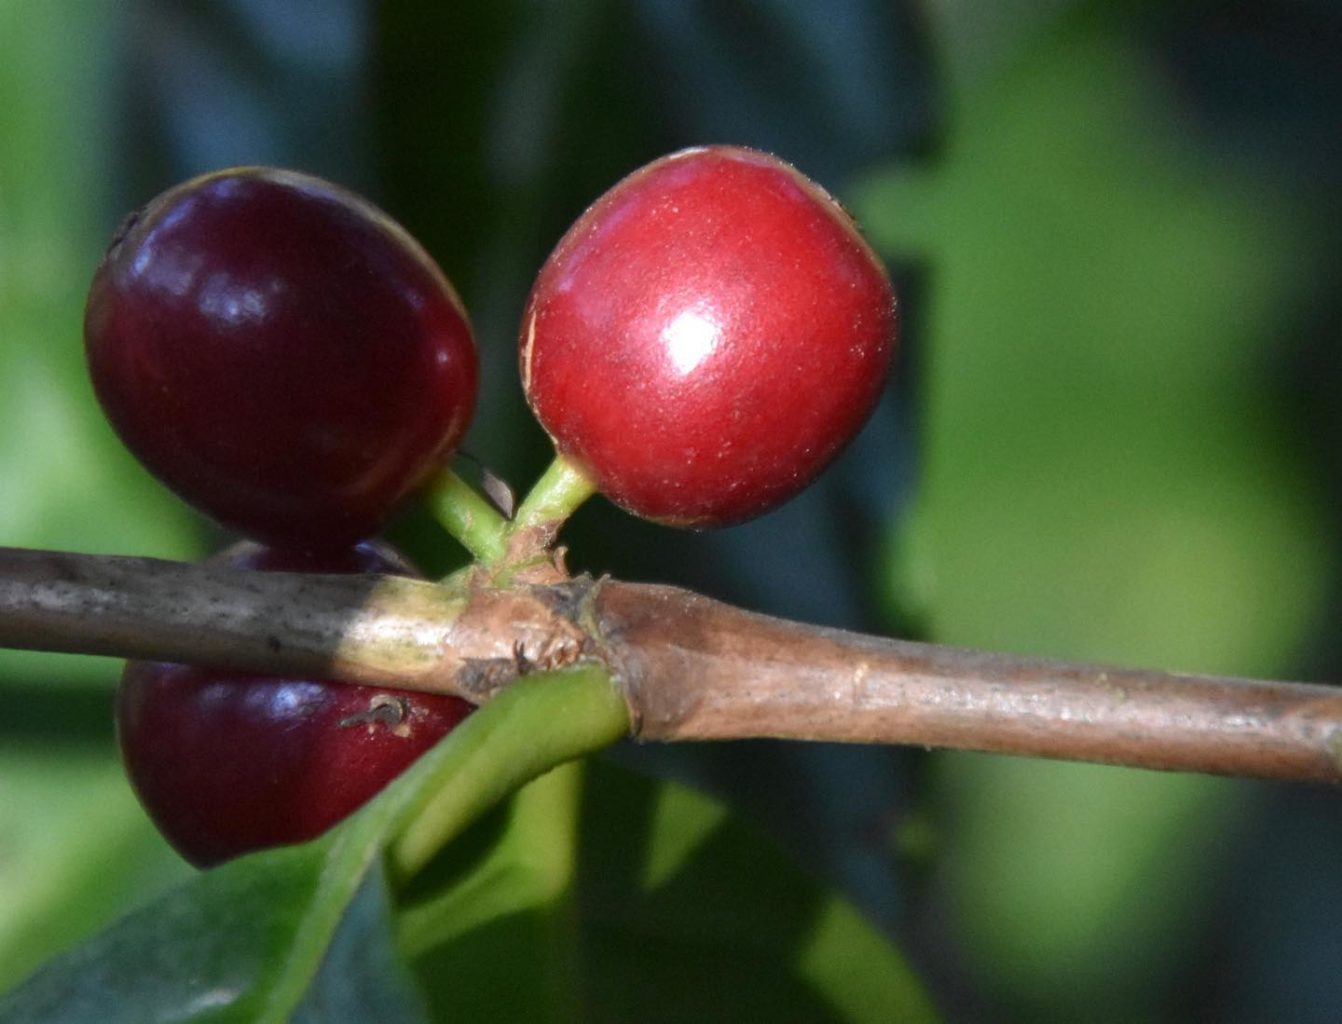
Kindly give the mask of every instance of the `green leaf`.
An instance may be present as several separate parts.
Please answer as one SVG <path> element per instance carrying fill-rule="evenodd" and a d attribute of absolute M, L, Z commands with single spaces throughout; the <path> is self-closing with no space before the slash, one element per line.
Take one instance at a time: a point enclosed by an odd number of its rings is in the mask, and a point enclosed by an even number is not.
<path fill-rule="evenodd" d="M 389 892 L 381 872 L 370 873 L 345 911 L 318 973 L 293 1018 L 296 1024 L 315 1024 L 319 1022 L 376 1021 L 380 1024 L 410 1024 L 429 1020 L 427 1007 L 395 943 Z"/>
<path fill-rule="evenodd" d="M 854 204 L 877 244 L 892 254 L 934 261 L 935 289 L 926 305 L 925 468 L 915 511 L 901 538 L 906 565 L 917 566 L 920 592 L 899 599 L 921 605 L 935 640 L 974 646 L 1246 674 L 1278 673 L 1305 636 L 1329 580 L 1327 519 L 1296 455 L 1272 391 L 1263 382 L 1316 263 L 1311 208 L 1272 183 L 1183 149 L 1182 124 L 1161 99 L 1150 70 L 1118 40 L 1088 31 L 1053 40 L 1024 66 L 968 101 L 941 164 L 929 170 L 891 169 L 873 178 Z"/>
<path fill-rule="evenodd" d="M 588 765 L 560 767 L 521 790 L 501 813 L 478 824 L 437 868 L 435 884 L 421 893 L 407 893 L 400 918 L 401 946 L 415 958 L 415 968 L 438 1019 L 461 1021 L 524 1020 L 538 1022 L 586 1020 L 582 1010 L 583 960 L 574 900 L 579 842 L 578 809 Z"/>
<path fill-rule="evenodd" d="M 995 993 L 995 1002 L 1024 1004 L 1024 1016 L 1113 1021 L 1156 1018 L 1167 976 L 1190 943 L 1204 940 L 1202 915 L 1190 911 L 1209 902 L 1222 875 L 1217 861 L 1240 833 L 1235 824 L 1250 794 L 1241 782 L 1187 774 L 1171 775 L 1092 765 L 961 755 L 947 759 L 936 782 L 938 798 L 956 801 L 957 826 L 938 866 L 941 882 L 957 894 L 958 908 L 948 923 L 968 939 L 965 954 L 973 972 Z M 1108 1002 L 1102 1014 L 1093 1006 L 1096 992 L 1105 992 Z"/>
<path fill-rule="evenodd" d="M 803 873 L 767 839 L 720 804 L 677 784 L 648 780 L 601 761 L 555 771 L 521 792 L 501 818 L 480 824 L 440 875 L 437 891 L 407 900 L 400 930 L 438 1019 L 619 1022 L 770 1020 L 780 1022 L 917 1022 L 937 1019 L 925 992 L 897 950 L 843 899 Z"/>
<path fill-rule="evenodd" d="M 453 752 L 445 743 L 402 781 L 344 825 L 314 842 L 243 858 L 206 873 L 128 917 L 92 941 L 53 962 L 0 1003 L 0 1021 L 98 1021 L 287 1020 L 301 1007 L 316 1021 L 323 1013 L 361 1006 L 407 1007 L 415 1004 L 403 970 L 349 971 L 352 944 L 373 944 L 372 958 L 394 968 L 395 956 L 387 945 L 385 880 L 379 854 L 389 828 L 419 787 L 436 782 L 435 765 Z M 423 1019 L 407 1014 L 382 1019 Z"/>
<path fill-rule="evenodd" d="M 119 213 L 107 209 L 112 126 L 122 122 L 113 106 L 118 91 L 107 86 L 118 51 L 120 6 L 97 4 L 64 6 L 0 3 L 0 34 L 10 52 L 0 64 L 0 109 L 4 110 L 4 141 L 0 148 L 0 517 L 7 545 L 188 557 L 199 551 L 199 521 L 133 461 L 101 416 L 86 374 L 81 336 L 85 291 Z M 111 660 L 0 650 L 0 682 L 41 680 L 45 686 L 110 685 L 115 673 Z"/>
<path fill-rule="evenodd" d="M 263 980 L 273 959 L 282 957 L 306 901 L 311 900 L 323 850 L 301 847 L 239 861 L 204 876 L 129 917 L 98 938 L 49 965 L 0 1004 L 0 1021 L 25 1021 L 174 1021 L 254 1018 L 264 997 Z"/>
<path fill-rule="evenodd" d="M 588 991 L 591 1019 L 599 1021 L 677 1021 L 918 1022 L 938 1019 L 926 994 L 900 953 L 844 900 L 803 873 L 764 836 L 709 798 L 672 783 L 655 783 L 602 766 L 592 771 L 583 804 L 581 898 L 588 977 L 600 980 Z"/>
<path fill-rule="evenodd" d="M 134 903 L 161 892 L 186 876 L 189 870 L 158 835 L 137 804 L 113 749 L 85 745 L 4 738 L 0 738 L 0 908 L 0 992 L 8 989 L 53 955 L 110 923 Z"/>
<path fill-rule="evenodd" d="M 942 31 L 1007 44 L 1010 60 L 987 59 L 961 90 L 944 149 L 927 167 L 891 167 L 872 178 L 854 205 L 880 249 L 932 267 L 919 325 L 924 472 L 914 512 L 902 526 L 888 583 L 896 599 L 939 642 L 1093 660 L 1249 675 L 1284 675 L 1319 620 L 1336 550 L 1321 497 L 1302 460 L 1272 376 L 1325 262 L 1313 196 L 1190 144 L 1186 107 L 1135 39 L 1140 22 L 1071 15 L 1003 39 L 966 7 Z M 949 754 L 937 762 L 938 805 L 958 808 L 941 878 L 952 893 L 947 925 L 963 942 L 987 986 L 1025 1017 L 1096 1018 L 1095 992 L 1104 991 L 1106 1019 L 1143 1019 L 1178 980 L 1214 856 L 1246 790 L 1227 782 Z"/>

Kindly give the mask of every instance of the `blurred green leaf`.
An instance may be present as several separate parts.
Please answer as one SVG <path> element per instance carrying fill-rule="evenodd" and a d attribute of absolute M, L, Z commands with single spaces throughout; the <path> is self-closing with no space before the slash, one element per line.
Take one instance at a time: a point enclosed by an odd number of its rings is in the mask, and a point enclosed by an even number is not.
<path fill-rule="evenodd" d="M 972 103 L 975 93 L 1014 63 L 1038 47 L 1043 36 L 1066 26 L 1067 22 L 1097 11 L 1111 14 L 1114 5 L 1095 0 L 1003 0 L 987 5 L 970 0 L 933 0 L 928 5 L 941 72 L 955 105 L 966 101 Z"/>
<path fill-rule="evenodd" d="M 997 1005 L 1021 1007 L 1021 1016 L 1104 1021 L 1151 1019 L 1177 979 L 1171 977 L 1188 942 L 1194 940 L 1218 878 L 1217 859 L 1235 834 L 1233 826 L 1246 801 L 1244 787 L 1233 781 L 1188 775 L 1166 775 L 1107 767 L 959 754 L 943 758 L 932 789 L 954 807 L 956 824 L 944 849 L 938 877 L 956 896 L 952 925 L 966 939 L 969 964 Z M 1095 1006 L 1097 992 L 1105 993 L 1105 1005 Z"/>
<path fill-rule="evenodd" d="M 138 806 L 112 750 L 49 743 L 9 742 L 0 747 L 0 908 L 0 991 L 5 991 L 55 953 L 80 940 L 123 913 L 127 904 L 183 878 L 189 870 L 158 836 Z"/>
<path fill-rule="evenodd" d="M 1074 21 L 1035 42 L 1023 58 L 963 94 L 941 163 L 874 175 L 855 206 L 880 247 L 890 254 L 927 261 L 933 292 L 924 316 L 924 474 L 914 512 L 901 528 L 888 581 L 895 602 L 927 623 L 933 640 L 987 648 L 1238 674 L 1286 673 L 1322 603 L 1334 554 L 1319 493 L 1298 458 L 1274 392 L 1273 365 L 1294 319 L 1303 318 L 1319 239 L 1308 198 L 1186 146 L 1178 111 L 1133 38 L 1094 19 Z M 953 922 L 991 989 L 1024 1013 L 1133 1020 L 1174 980 L 1176 939 L 1197 917 L 1210 855 L 1243 789 L 1208 780 L 950 755 L 939 762 L 939 796 L 957 815 L 947 840 L 945 880 L 955 894 Z M 1099 1008 L 1092 1003 L 1100 982 L 1112 998 Z"/>
<path fill-rule="evenodd" d="M 657 124 L 648 118 L 642 87 L 610 91 L 607 83 L 627 53 L 627 27 L 622 7 L 605 0 L 572 0 L 563 4 L 511 0 L 483 5 L 388 4 L 376 8 L 376 154 L 386 178 L 385 204 L 430 250 L 462 291 L 480 342 L 481 392 L 467 447 L 505 477 L 523 480 L 543 468 L 550 450 L 523 401 L 516 368 L 517 333 L 526 293 L 542 260 L 573 217 L 615 179 L 632 169 L 657 135 Z"/>
<path fill-rule="evenodd" d="M 1198 162 L 1178 147 L 1178 128 L 1134 56 L 1118 41 L 1081 37 L 1054 46 L 966 110 L 944 165 L 932 173 L 895 170 L 875 178 L 856 205 L 875 238 L 888 251 L 931 259 L 938 269 L 928 320 L 924 477 L 909 541 L 935 574 L 925 593 L 936 637 L 992 648 L 1251 673 L 1274 672 L 1295 648 L 1326 584 L 1329 546 L 1320 502 L 1297 463 L 1263 378 L 1283 323 L 1301 306 L 1312 246 L 1305 207 L 1232 170 Z"/>
<path fill-rule="evenodd" d="M 766 1019 L 782 1022 L 935 1021 L 930 1001 L 900 954 L 845 901 L 805 875 L 758 832 L 730 814 L 724 806 L 674 783 L 651 781 L 600 761 L 549 775 L 518 795 L 503 822 L 494 824 L 487 850 L 467 859 L 441 891 L 406 906 L 401 932 L 441 1020 L 730 1021 Z"/>
<path fill-rule="evenodd" d="M 0 3 L 0 38 L 6 39 L 6 59 L 0 63 L 0 109 L 6 111 L 0 131 L 0 514 L 5 544 L 182 557 L 199 551 L 198 521 L 133 462 L 101 417 L 85 373 L 82 340 L 83 296 L 115 219 L 106 208 L 110 186 L 106 175 L 116 115 L 107 83 L 119 45 L 120 8 L 109 5 L 31 5 Z M 41 678 L 53 685 L 111 683 L 111 663 L 103 659 L 39 656 L 0 650 L 0 680 Z"/>
<path fill-rule="evenodd" d="M 806 876 L 759 833 L 712 800 L 671 782 L 654 783 L 601 765 L 593 769 L 583 803 L 581 888 L 586 965 L 593 982 L 589 994 L 590 1019 L 601 1021 L 929 1021 L 937 1018 L 927 997 L 903 958 L 850 905 Z"/>
<path fill-rule="evenodd" d="M 6 52 L 0 67 L 0 340 L 0 544 L 186 557 L 198 550 L 197 524 L 192 515 L 137 466 L 102 420 L 85 374 L 81 334 L 84 291 L 117 216 L 109 209 L 111 152 L 119 124 L 110 83 L 121 44 L 122 6 L 101 4 L 39 5 L 0 1 L 0 33 Z M 123 781 L 111 747 L 111 703 L 105 697 L 115 679 L 116 663 L 108 659 L 4 651 L 0 655 L 0 820 L 0 988 L 7 987 L 55 950 L 68 945 L 176 876 L 178 862 L 151 830 Z"/>

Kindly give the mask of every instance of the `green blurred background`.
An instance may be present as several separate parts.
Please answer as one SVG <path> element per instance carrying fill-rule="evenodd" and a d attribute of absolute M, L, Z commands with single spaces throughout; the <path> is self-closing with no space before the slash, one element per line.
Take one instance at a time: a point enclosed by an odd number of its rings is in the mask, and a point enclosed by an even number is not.
<path fill-rule="evenodd" d="M 225 540 L 137 468 L 103 424 L 82 371 L 82 295 L 105 240 L 123 213 L 187 175 L 236 163 L 284 163 L 368 192 L 426 243 L 462 291 L 476 323 L 486 377 L 469 451 L 519 487 L 545 464 L 544 438 L 525 413 L 515 373 L 515 327 L 530 278 L 569 220 L 624 172 L 680 145 L 728 141 L 774 150 L 842 196 L 890 263 L 904 298 L 905 341 L 896 382 L 860 441 L 809 494 L 761 521 L 716 534 L 679 534 L 634 522 L 597 501 L 579 513 L 569 537 L 578 567 L 683 584 L 756 608 L 817 622 L 995 649 L 1202 671 L 1318 679 L 1339 677 L 1338 513 L 1342 503 L 1342 245 L 1338 231 L 1342 173 L 1342 7 L 1329 2 L 1137 3 L 820 0 L 495 0 L 489 3 L 220 0 L 0 2 L 0 544 L 192 558 Z M 697 748 L 619 750 L 615 760 L 710 790 L 771 830 L 795 858 L 842 890 L 914 960 L 950 1019 L 1333 1021 L 1342 1002 L 1342 817 L 1337 795 L 1320 789 L 918 751 L 747 743 Z M 0 990 L 47 957 L 189 872 L 147 826 L 116 765 L 109 711 L 114 662 L 0 652 Z M 395 536 L 432 564 L 428 524 L 410 513 Z"/>

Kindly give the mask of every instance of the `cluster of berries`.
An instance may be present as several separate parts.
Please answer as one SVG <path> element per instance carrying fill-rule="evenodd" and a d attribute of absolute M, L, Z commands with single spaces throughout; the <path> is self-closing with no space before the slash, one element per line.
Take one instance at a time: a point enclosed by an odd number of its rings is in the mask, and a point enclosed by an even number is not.
<path fill-rule="evenodd" d="M 86 350 L 95 393 L 123 442 L 162 482 L 202 512 L 253 540 L 220 556 L 236 565 L 269 571 L 414 573 L 399 554 L 373 539 L 397 508 L 441 473 L 466 433 L 477 396 L 478 360 L 468 315 L 450 283 L 419 244 L 381 211 L 349 192 L 308 175 L 247 167 L 205 175 L 171 189 L 126 220 L 96 271 L 85 312 Z M 839 204 L 792 167 L 768 155 L 736 147 L 705 147 L 663 157 L 619 182 L 576 221 L 540 271 L 521 319 L 519 362 L 527 399 L 570 471 L 632 513 L 673 525 L 708 527 L 738 522 L 765 512 L 807 486 L 862 426 L 881 392 L 897 334 L 895 301 L 884 269 Z M 453 697 L 249 675 L 178 665 L 131 663 L 123 676 L 117 704 L 119 736 L 131 780 L 154 821 L 186 858 L 203 866 L 255 849 L 311 838 L 358 807 L 462 719 L 471 707 Z"/>

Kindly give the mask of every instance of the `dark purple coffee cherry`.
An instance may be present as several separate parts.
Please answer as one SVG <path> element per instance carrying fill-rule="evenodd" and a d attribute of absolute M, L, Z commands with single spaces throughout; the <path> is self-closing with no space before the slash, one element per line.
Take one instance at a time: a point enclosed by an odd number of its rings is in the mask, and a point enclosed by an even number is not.
<path fill-rule="evenodd" d="M 129 778 L 147 812 L 171 844 L 188 860 L 203 868 L 254 850 L 312 839 L 356 810 L 456 726 L 474 707 L 452 696 L 351 685 L 317 679 L 289 679 L 164 663 L 129 662 L 121 679 L 116 708 L 119 741 Z M 274 571 L 413 574 L 405 561 L 385 546 L 363 545 L 333 554 L 294 554 L 244 544 L 220 557 L 235 566 Z"/>
<path fill-rule="evenodd" d="M 125 222 L 108 249 L 93 279 L 85 314 L 86 353 L 95 391 L 114 428 L 131 451 L 170 488 L 221 523 L 257 539 L 283 546 L 342 548 L 373 534 L 458 446 L 469 424 L 477 392 L 477 356 L 466 313 L 452 287 L 425 251 L 389 217 L 349 191 L 308 175 L 268 168 L 239 168 L 205 175 L 166 191 Z"/>

